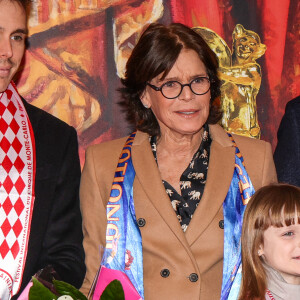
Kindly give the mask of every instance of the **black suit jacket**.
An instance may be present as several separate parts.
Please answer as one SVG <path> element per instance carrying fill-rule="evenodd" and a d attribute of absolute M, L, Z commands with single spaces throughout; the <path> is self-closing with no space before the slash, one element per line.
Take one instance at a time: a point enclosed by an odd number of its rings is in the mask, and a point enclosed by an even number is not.
<path fill-rule="evenodd" d="M 279 182 L 283 182 L 295 185 L 300 187 L 300 95 L 298 97 L 292 100 L 287 103 L 285 113 L 282 119 L 277 135 L 278 139 L 278 143 L 274 155 L 274 159 L 276 167 Z"/>
<path fill-rule="evenodd" d="M 79 202 L 80 164 L 78 154 L 78 148 L 77 135 L 75 129 L 60 120 L 45 112 L 23 101 L 34 132 L 36 148 L 36 167 L 35 190 L 35 199 L 26 261 L 21 288 L 18 295 L 12 298 L 16 299 L 36 272 L 48 265 L 52 265 L 62 280 L 67 282 L 79 288 L 82 284 L 85 273 L 84 254 L 82 243 L 82 223 Z"/>

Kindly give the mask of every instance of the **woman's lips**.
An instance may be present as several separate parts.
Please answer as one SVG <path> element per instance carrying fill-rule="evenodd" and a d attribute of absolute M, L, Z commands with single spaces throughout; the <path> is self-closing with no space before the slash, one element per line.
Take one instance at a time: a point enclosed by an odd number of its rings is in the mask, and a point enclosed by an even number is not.
<path fill-rule="evenodd" d="M 199 112 L 199 110 L 182 110 L 180 111 L 176 111 L 176 113 L 184 116 L 192 116 Z"/>

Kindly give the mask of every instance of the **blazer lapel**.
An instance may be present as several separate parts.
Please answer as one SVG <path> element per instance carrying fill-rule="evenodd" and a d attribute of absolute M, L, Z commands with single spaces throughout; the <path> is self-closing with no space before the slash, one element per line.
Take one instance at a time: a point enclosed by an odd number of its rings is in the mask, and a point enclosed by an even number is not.
<path fill-rule="evenodd" d="M 163 185 L 162 180 L 153 155 L 151 149 L 148 137 L 148 135 L 138 132 L 132 147 L 132 159 L 136 174 L 136 178 L 139 182 L 142 188 L 153 205 L 160 215 L 163 221 L 168 225 L 170 229 L 181 241 L 187 245 L 185 235 L 181 227 L 179 222 L 173 209 L 169 198 L 167 194 Z"/>
<path fill-rule="evenodd" d="M 218 125 L 212 125 L 210 128 L 210 133 L 213 141 L 212 141 L 207 178 L 207 179 L 203 195 L 185 234 L 190 247 L 207 227 L 216 215 L 225 199 L 230 186 L 234 170 L 235 158 L 235 148 L 224 130 Z"/>
<path fill-rule="evenodd" d="M 187 248 L 193 244 L 213 219 L 219 210 L 227 194 L 230 185 L 234 170 L 235 156 L 235 148 L 224 130 L 218 125 L 210 125 L 210 132 L 212 140 L 207 180 L 202 198 L 185 233 L 183 231 L 171 205 L 170 200 L 165 191 L 158 168 L 151 150 L 148 135 L 140 132 L 138 132 L 132 147 L 132 159 L 136 174 L 136 178 L 139 182 L 142 188 L 153 205 L 160 215 L 163 221 L 168 225 L 170 229 Z"/>

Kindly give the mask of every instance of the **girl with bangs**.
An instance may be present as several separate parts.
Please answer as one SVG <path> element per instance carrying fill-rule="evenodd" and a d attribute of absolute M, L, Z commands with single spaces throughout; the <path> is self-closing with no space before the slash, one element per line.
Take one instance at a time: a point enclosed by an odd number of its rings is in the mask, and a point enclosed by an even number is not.
<path fill-rule="evenodd" d="M 286 184 L 273 184 L 261 188 L 254 194 L 246 208 L 244 218 L 242 234 L 242 283 L 239 300 L 259 300 L 263 299 L 288 300 L 293 300 L 300 299 L 300 188 Z"/>

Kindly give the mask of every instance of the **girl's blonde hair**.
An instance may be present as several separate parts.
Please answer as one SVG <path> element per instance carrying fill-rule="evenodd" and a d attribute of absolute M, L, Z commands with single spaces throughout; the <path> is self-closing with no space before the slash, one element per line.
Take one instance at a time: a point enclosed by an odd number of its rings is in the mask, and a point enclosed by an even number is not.
<path fill-rule="evenodd" d="M 289 226 L 296 223 L 300 224 L 300 188 L 286 184 L 273 184 L 261 188 L 254 194 L 249 202 L 245 211 L 242 232 L 242 281 L 239 300 L 252 299 L 265 299 L 265 295 L 267 287 L 266 274 L 262 263 L 262 259 L 258 254 L 259 246 L 264 244 L 263 235 L 265 230 L 271 226 L 278 227 Z"/>

